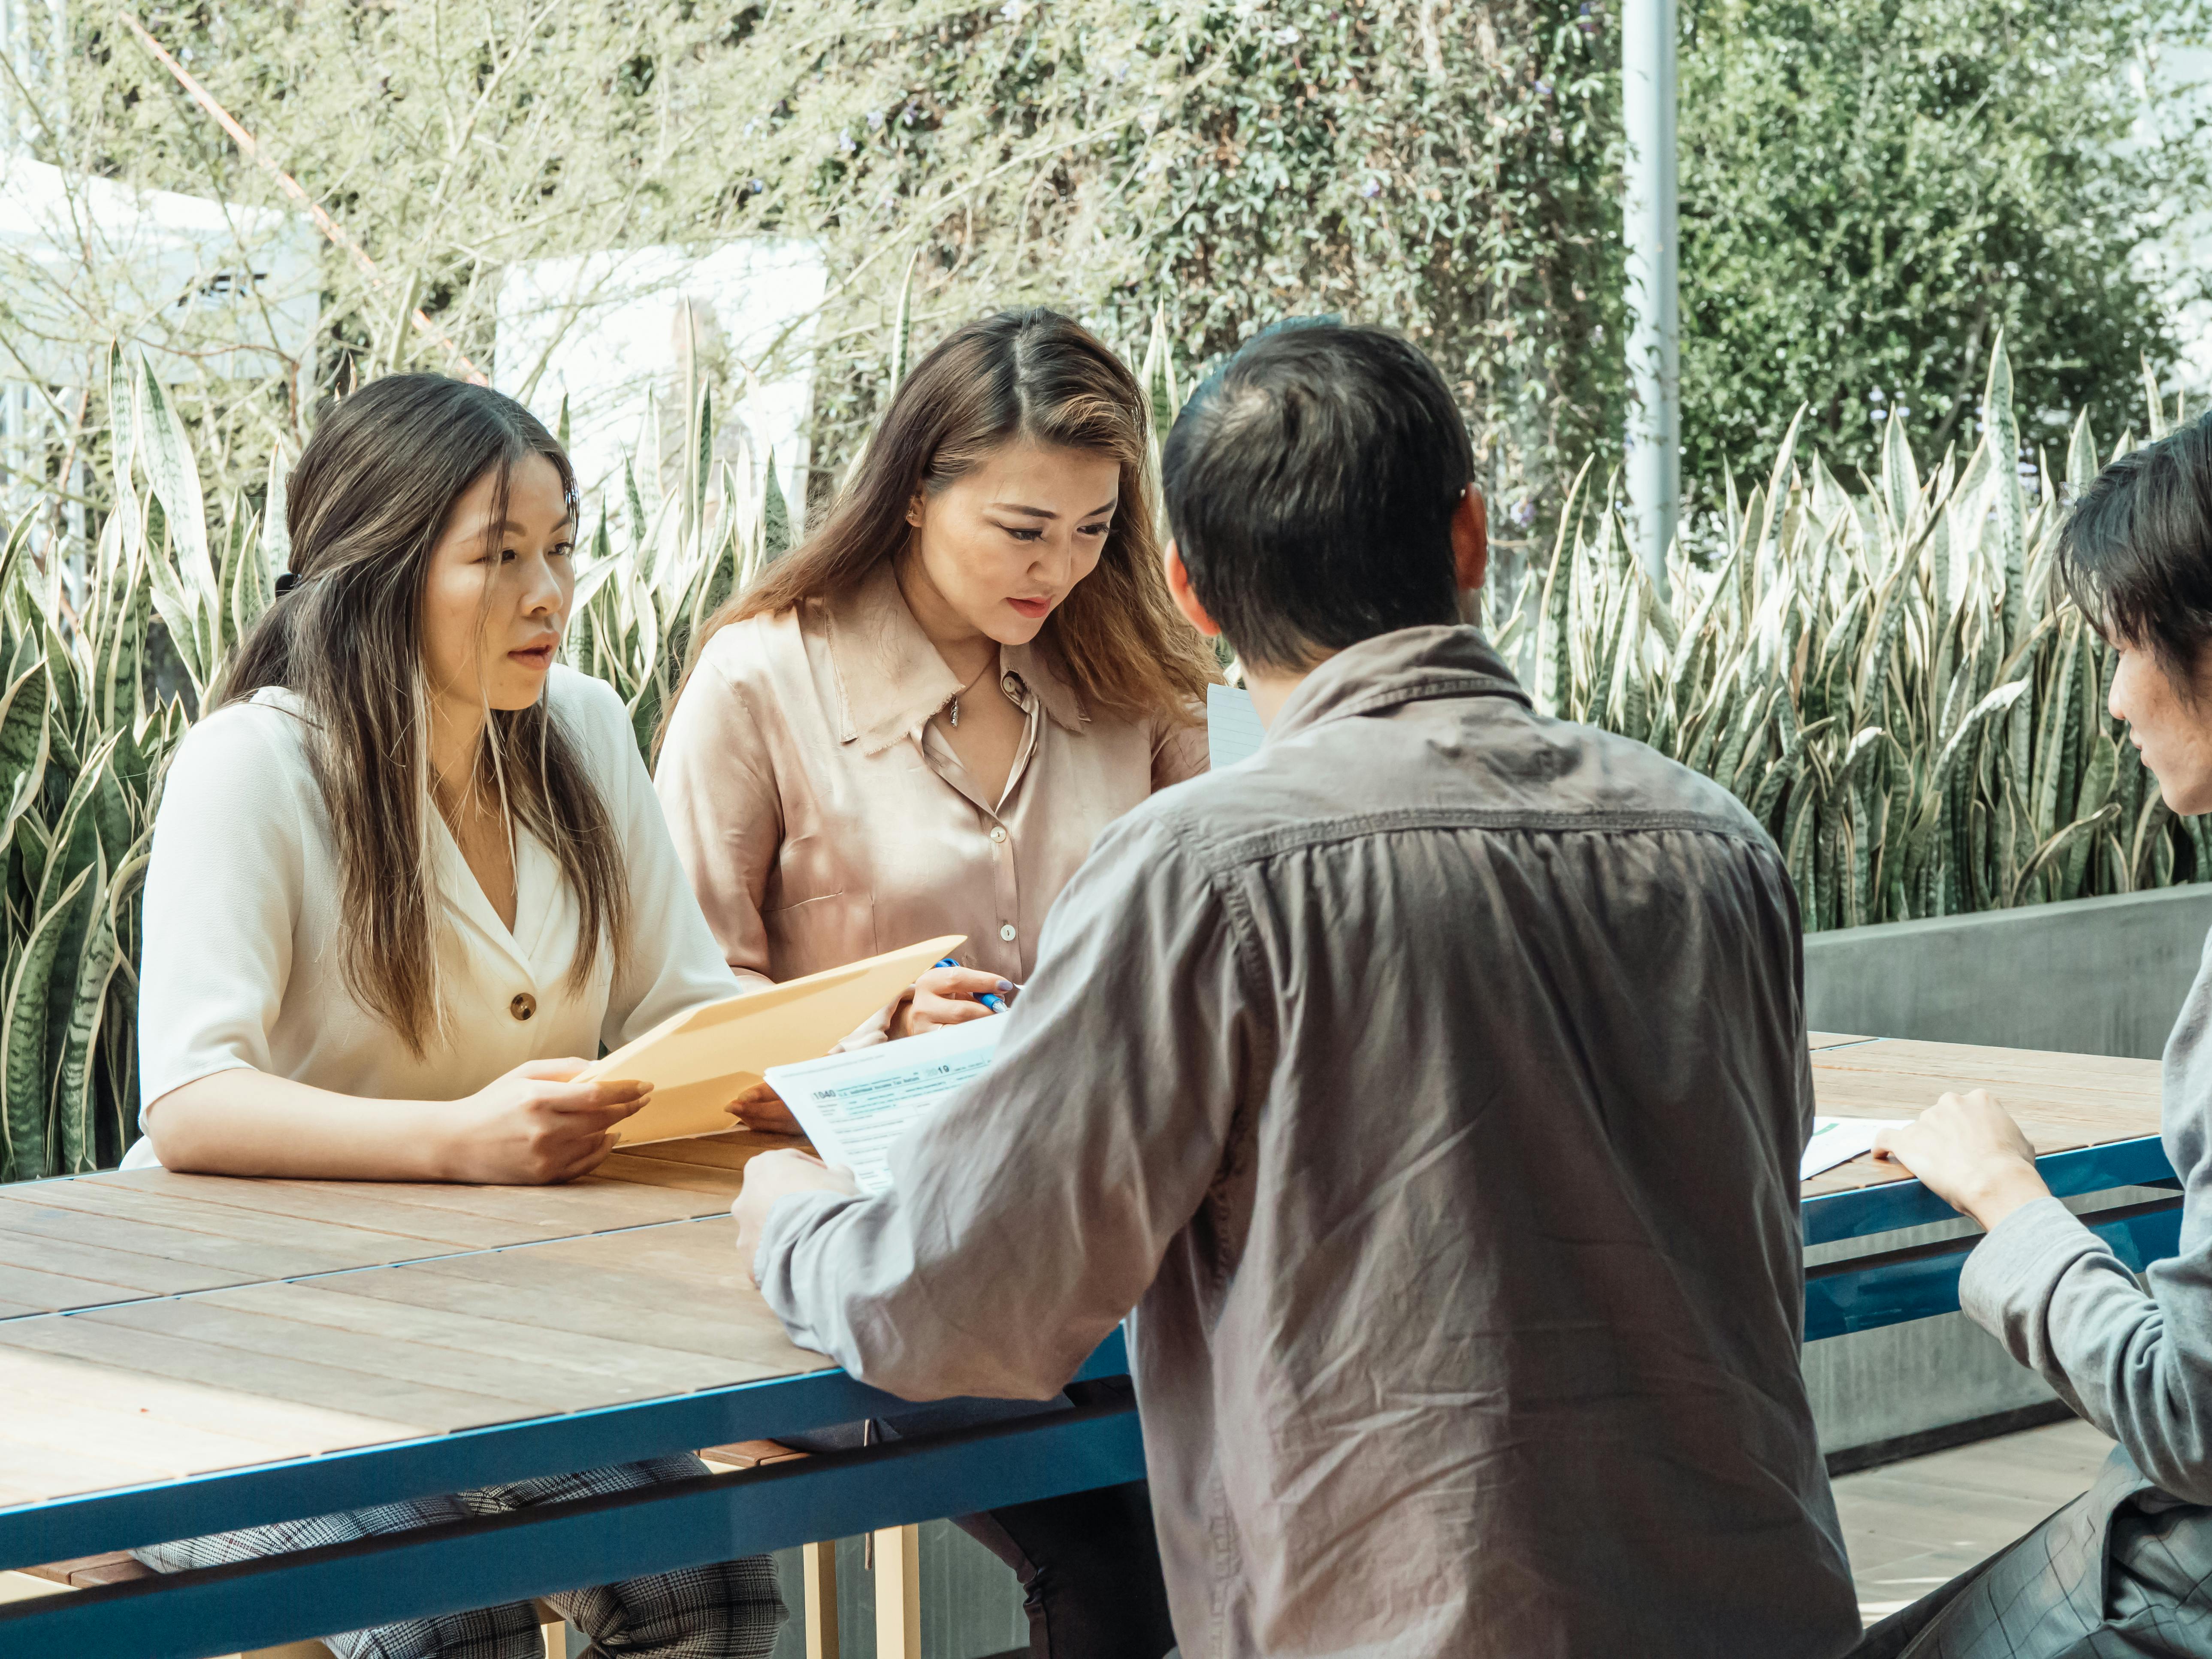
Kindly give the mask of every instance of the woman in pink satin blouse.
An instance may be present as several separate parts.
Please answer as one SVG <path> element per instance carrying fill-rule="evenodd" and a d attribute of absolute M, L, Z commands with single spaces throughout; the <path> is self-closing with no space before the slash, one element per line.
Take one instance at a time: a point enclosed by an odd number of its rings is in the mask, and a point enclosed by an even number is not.
<path fill-rule="evenodd" d="M 1154 792 L 1205 769 L 1203 696 L 1215 668 L 1209 649 L 1172 606 L 1151 520 L 1146 398 L 1126 367 L 1085 329 L 1048 311 L 1003 313 L 962 328 L 921 361 L 899 388 L 852 483 L 818 531 L 712 622 L 665 729 L 655 782 L 678 853 L 730 966 L 742 978 L 779 982 L 938 934 L 966 934 L 959 966 L 933 969 L 848 1043 L 882 1040 L 989 1015 L 978 994 L 1009 994 L 1030 969 L 1043 917 L 1103 826 Z M 1156 1659 L 1172 1645 L 1146 1489 L 1140 1483 L 962 1518 L 1024 1581 L 1036 1659 Z M 737 1108 L 755 1127 L 793 1130 L 781 1103 L 763 1088 Z"/>

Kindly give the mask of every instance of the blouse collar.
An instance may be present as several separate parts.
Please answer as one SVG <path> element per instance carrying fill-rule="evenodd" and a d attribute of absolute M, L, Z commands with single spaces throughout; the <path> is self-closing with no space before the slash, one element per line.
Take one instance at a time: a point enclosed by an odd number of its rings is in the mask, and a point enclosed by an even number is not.
<path fill-rule="evenodd" d="M 825 602 L 829 651 L 842 696 L 841 738 L 872 755 L 919 734 L 925 724 L 964 689 L 910 613 L 890 560 L 884 560 L 852 589 Z M 1089 719 L 1081 700 L 1054 665 L 1050 648 L 1035 643 L 1000 647 L 999 675 L 1016 677 L 1056 723 L 1069 732 L 1080 732 Z"/>

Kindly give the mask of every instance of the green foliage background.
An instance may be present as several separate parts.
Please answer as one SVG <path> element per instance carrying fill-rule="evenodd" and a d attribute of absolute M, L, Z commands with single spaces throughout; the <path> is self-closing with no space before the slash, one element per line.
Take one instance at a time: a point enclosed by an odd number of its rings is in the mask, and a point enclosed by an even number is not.
<path fill-rule="evenodd" d="M 2087 409 L 2111 431 L 2138 418 L 2141 361 L 2169 368 L 2175 348 L 2159 284 L 2130 252 L 2212 198 L 2212 148 L 2201 112 L 2163 79 L 2160 55 L 2204 37 L 2209 11 L 2198 0 L 1695 0 L 1686 6 L 1680 105 L 1686 477 L 1711 477 L 1777 443 L 1800 401 L 1811 404 L 1806 431 L 1840 473 L 1875 465 L 1888 410 L 1903 408 L 1912 441 L 1933 455 L 1960 437 L 1969 448 L 1987 355 L 2001 331 L 2012 356 L 2027 449 L 2063 453 L 2074 411 Z M 2185 292 L 2204 292 L 2199 271 L 2185 277 Z"/>
<path fill-rule="evenodd" d="M 503 264 L 586 249 L 771 233 L 819 241 L 832 270 L 820 351 L 815 451 L 826 488 L 878 406 L 884 369 L 874 345 L 912 269 L 921 343 L 996 305 L 1048 302 L 1079 315 L 1132 354 L 1160 309 L 1186 384 L 1260 326 L 1287 313 L 1332 310 L 1405 329 L 1448 371 L 1488 445 L 1488 477 L 1504 507 L 1551 520 L 1565 472 L 1589 452 L 1614 453 L 1620 411 L 1617 0 L 1006 0 L 981 6 L 936 0 L 489 0 L 483 6 L 193 0 L 147 8 L 145 21 L 380 262 L 381 287 L 332 258 L 316 352 L 279 386 L 177 388 L 223 483 L 258 480 L 268 447 L 302 441 L 319 394 L 363 375 L 451 362 L 402 320 L 415 303 L 482 362 Z M 1937 452 L 1971 420 L 1983 361 L 2002 326 L 2018 370 L 2024 437 L 2057 447 L 2072 409 L 2124 420 L 2144 355 L 2161 375 L 2174 366 L 2163 309 L 2130 252 L 2172 216 L 2206 204 L 2209 145 L 2179 106 L 2146 119 L 2158 52 L 2206 34 L 2206 0 L 1684 0 L 1682 65 L 1686 477 L 1774 445 L 1799 401 L 1838 468 L 1871 459 L 1870 391 L 1908 409 L 1914 441 Z M 41 153 L 119 177 L 259 204 L 281 199 L 111 15 L 87 8 L 64 118 L 48 122 Z M 86 318 L 88 352 L 129 335 L 128 319 Z"/>

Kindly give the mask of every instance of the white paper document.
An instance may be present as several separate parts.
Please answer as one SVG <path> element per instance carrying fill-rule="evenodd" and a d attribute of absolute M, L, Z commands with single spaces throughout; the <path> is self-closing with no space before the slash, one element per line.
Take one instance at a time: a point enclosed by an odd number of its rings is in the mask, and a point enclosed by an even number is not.
<path fill-rule="evenodd" d="M 988 1068 L 1005 1019 L 1000 1015 L 839 1054 L 768 1068 L 765 1079 L 781 1097 L 824 1162 L 850 1169 L 862 1194 L 875 1194 L 891 1185 L 887 1153 L 902 1133 L 950 1092 Z"/>
<path fill-rule="evenodd" d="M 1814 1132 L 1801 1159 L 1801 1181 L 1871 1151 L 1876 1134 L 1884 1128 L 1899 1126 L 1907 1121 L 1832 1117 L 1816 1117 Z"/>

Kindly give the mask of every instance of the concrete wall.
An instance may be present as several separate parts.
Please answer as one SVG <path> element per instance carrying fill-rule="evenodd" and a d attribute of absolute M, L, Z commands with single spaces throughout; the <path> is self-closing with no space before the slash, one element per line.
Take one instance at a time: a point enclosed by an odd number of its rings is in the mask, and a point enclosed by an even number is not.
<path fill-rule="evenodd" d="M 1962 917 L 1882 925 L 1809 936 L 1804 946 L 1808 1024 L 1819 1030 L 2156 1059 L 2193 978 L 2212 922 L 2212 886 L 2189 887 Z M 1825 1451 L 1850 1452 L 2052 1401 L 2050 1390 L 1961 1315 L 1820 1341 L 1805 1349 L 1805 1371 Z M 1923 1228 L 1808 1253 L 1813 1262 L 1917 1243 L 1969 1228 Z"/>
<path fill-rule="evenodd" d="M 2212 886 L 2199 885 L 1966 916 L 1879 925 L 1811 935 L 1804 941 L 1808 1021 L 1814 1030 L 2156 1059 L 2193 978 L 2212 923 Z"/>

